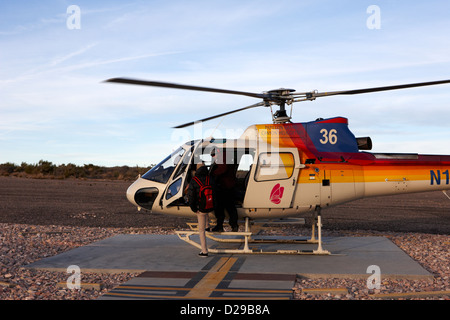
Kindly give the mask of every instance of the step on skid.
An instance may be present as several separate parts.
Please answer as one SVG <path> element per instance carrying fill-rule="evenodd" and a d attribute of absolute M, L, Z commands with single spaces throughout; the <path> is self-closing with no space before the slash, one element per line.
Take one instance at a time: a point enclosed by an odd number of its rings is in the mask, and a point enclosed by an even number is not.
<path fill-rule="evenodd" d="M 330 251 L 322 249 L 321 228 L 321 218 L 319 214 L 317 218 L 317 228 L 318 238 L 315 237 L 315 223 L 312 227 L 312 235 L 310 239 L 255 239 L 251 237 L 254 235 L 250 230 L 249 224 L 250 224 L 249 218 L 245 218 L 245 232 L 205 232 L 207 238 L 220 243 L 243 243 L 243 247 L 239 248 L 208 248 L 208 252 L 213 253 L 244 254 L 273 254 L 322 255 L 330 255 Z M 250 248 L 249 243 L 256 244 L 264 244 L 268 243 L 285 244 L 316 244 L 318 245 L 316 250 L 301 250 L 291 249 L 269 250 Z M 200 249 L 201 249 L 201 245 L 190 237 L 199 234 L 196 223 L 188 223 L 190 230 L 185 230 L 175 231 L 180 239 Z"/>

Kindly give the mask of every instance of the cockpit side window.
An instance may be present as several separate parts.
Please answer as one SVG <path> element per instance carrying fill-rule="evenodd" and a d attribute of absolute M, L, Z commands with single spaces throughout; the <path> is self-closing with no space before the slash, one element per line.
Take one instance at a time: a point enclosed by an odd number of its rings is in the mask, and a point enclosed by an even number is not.
<path fill-rule="evenodd" d="M 169 156 L 162 161 L 142 176 L 142 178 L 153 181 L 161 183 L 167 183 L 170 177 L 182 158 L 186 150 L 180 147 Z"/>
<path fill-rule="evenodd" d="M 172 179 L 175 179 L 180 176 L 185 172 L 190 160 L 191 155 L 194 148 L 194 146 L 193 146 L 187 151 L 185 156 L 183 156 L 181 163 L 178 167 L 174 175 L 174 178 Z"/>

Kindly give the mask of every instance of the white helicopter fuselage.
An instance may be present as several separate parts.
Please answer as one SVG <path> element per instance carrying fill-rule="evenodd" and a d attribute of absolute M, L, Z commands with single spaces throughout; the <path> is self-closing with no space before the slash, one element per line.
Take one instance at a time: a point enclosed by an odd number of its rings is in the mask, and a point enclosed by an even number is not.
<path fill-rule="evenodd" d="M 239 139 L 219 140 L 214 139 L 193 141 L 186 143 L 132 184 L 127 191 L 127 199 L 138 207 L 157 213 L 188 217 L 195 217 L 186 200 L 186 188 L 194 173 L 193 170 L 198 162 L 204 162 L 208 167 L 211 163 L 210 151 L 215 148 L 223 151 L 223 162 L 234 167 L 236 174 L 236 207 L 240 217 L 247 217 L 253 220 L 264 219 L 276 219 L 296 216 L 323 208 L 367 197 L 412 192 L 418 192 L 438 190 L 449 190 L 450 156 L 426 156 L 415 154 L 375 154 L 358 150 L 371 150 L 366 138 L 355 138 L 348 128 L 347 118 L 337 117 L 329 119 L 322 119 L 306 123 L 271 124 L 250 126 Z"/>

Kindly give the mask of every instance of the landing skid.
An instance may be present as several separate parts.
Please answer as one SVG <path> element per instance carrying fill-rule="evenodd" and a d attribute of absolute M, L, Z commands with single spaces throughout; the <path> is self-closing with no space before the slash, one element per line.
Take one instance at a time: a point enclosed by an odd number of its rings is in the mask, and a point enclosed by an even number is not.
<path fill-rule="evenodd" d="M 294 240 L 272 239 L 252 239 L 253 234 L 250 230 L 249 223 L 249 218 L 245 218 L 245 232 L 206 232 L 206 237 L 214 241 L 221 243 L 243 243 L 243 248 L 227 249 L 208 248 L 209 253 L 252 254 L 276 254 L 311 255 L 330 255 L 330 252 L 322 248 L 321 229 L 321 219 L 320 214 L 317 217 L 317 227 L 318 239 L 315 238 L 315 225 L 313 222 L 311 239 L 306 240 L 292 239 Z M 250 243 L 259 244 L 269 243 L 286 244 L 318 244 L 317 250 L 287 250 L 265 251 L 262 249 L 254 249 L 249 247 Z M 180 239 L 200 249 L 201 251 L 201 245 L 190 238 L 193 235 L 199 235 L 196 223 L 189 223 L 190 231 L 176 231 L 176 233 Z M 232 238 L 225 238 L 229 235 Z M 217 236 L 226 236 L 224 238 Z"/>

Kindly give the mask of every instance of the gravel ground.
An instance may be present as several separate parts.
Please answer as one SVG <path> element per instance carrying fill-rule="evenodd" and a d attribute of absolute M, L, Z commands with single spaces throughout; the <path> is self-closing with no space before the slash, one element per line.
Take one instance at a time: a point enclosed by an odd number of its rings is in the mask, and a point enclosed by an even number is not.
<path fill-rule="evenodd" d="M 0 300 L 88 300 L 95 299 L 118 285 L 127 281 L 138 274 L 100 274 L 83 272 L 81 282 L 101 284 L 101 290 L 91 289 L 69 290 L 65 285 L 70 273 L 33 270 L 22 267 L 28 264 L 117 234 L 130 233 L 170 234 L 176 229 L 185 228 L 186 219 L 138 213 L 125 199 L 124 194 L 129 182 L 63 180 L 37 180 L 0 177 Z M 440 193 L 426 193 L 428 194 L 395 196 L 355 202 L 324 211 L 324 236 L 384 236 L 388 238 L 435 276 L 432 281 L 422 280 L 381 279 L 381 288 L 368 290 L 365 281 L 350 279 L 298 279 L 294 287 L 295 299 L 316 300 L 379 300 L 392 299 L 450 300 L 450 249 L 450 202 Z M 308 225 L 283 229 L 282 235 L 302 235 L 310 233 Z M 345 288 L 346 292 L 311 293 L 312 288 Z M 399 297 L 389 296 L 395 293 L 402 293 Z M 448 291 L 439 295 L 438 291 Z"/>
<path fill-rule="evenodd" d="M 428 271 L 433 274 L 433 280 L 383 279 L 381 274 L 381 284 L 379 289 L 373 289 L 369 290 L 365 281 L 361 280 L 343 279 L 298 279 L 295 288 L 295 296 L 297 299 L 318 300 L 332 300 L 336 299 L 361 300 L 384 300 L 388 299 L 431 300 L 450 300 L 450 257 L 449 250 L 450 244 L 448 235 L 439 235 L 415 233 L 397 233 L 364 231 L 362 232 L 344 232 L 336 233 L 333 235 L 346 236 L 366 236 L 370 235 L 383 236 L 388 238 L 417 262 Z M 310 288 L 344 288 L 349 292 L 345 294 L 338 293 L 334 294 L 329 293 L 318 295 L 307 293 Z M 437 291 L 446 291 L 442 295 Z"/>

